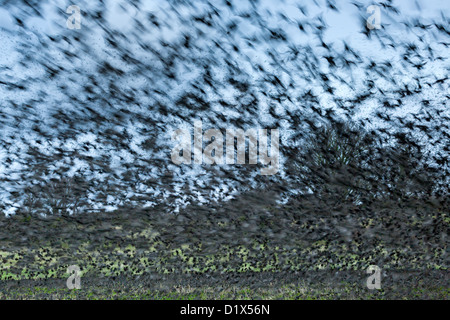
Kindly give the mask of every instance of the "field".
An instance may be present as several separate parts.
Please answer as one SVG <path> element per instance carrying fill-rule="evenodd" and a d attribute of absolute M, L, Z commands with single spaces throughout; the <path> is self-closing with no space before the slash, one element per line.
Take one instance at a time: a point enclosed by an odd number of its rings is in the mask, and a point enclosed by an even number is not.
<path fill-rule="evenodd" d="M 331 231 L 333 215 L 318 214 L 315 220 L 307 220 L 303 223 L 267 216 L 264 221 L 250 214 L 237 217 L 208 219 L 192 214 L 170 215 L 144 211 L 132 214 L 119 212 L 71 217 L 49 217 L 45 218 L 18 216 L 1 220 L 3 232 L 0 251 L 0 299 L 449 299 L 448 245 L 438 237 L 440 230 L 448 230 L 450 220 L 448 214 L 440 210 L 422 215 L 404 215 L 408 221 L 401 220 L 400 216 L 384 214 L 382 210 L 375 216 L 361 215 L 354 220 L 351 238 L 338 232 L 340 228 Z M 381 269 L 381 289 L 369 290 L 365 284 L 369 275 L 365 272 L 369 265 L 378 265 Z M 68 277 L 67 267 L 76 264 L 80 269 L 81 290 L 69 290 L 66 285 Z M 279 208 L 271 208 L 266 212 L 278 212 Z M 428 232 L 434 232 L 435 238 L 427 237 Z M 390 225 L 400 229 L 396 231 L 389 229 Z M 409 230 L 409 237 L 400 226 Z"/>

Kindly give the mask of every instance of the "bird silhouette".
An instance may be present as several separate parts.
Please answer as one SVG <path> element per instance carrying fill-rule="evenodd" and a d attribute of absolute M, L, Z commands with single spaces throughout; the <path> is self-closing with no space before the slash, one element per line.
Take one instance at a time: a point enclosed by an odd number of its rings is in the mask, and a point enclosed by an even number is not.
<path fill-rule="evenodd" d="M 68 249 L 77 259 L 93 268 L 92 272 L 120 275 L 139 273 L 213 270 L 225 273 L 259 263 L 269 270 L 311 270 L 322 267 L 351 266 L 361 269 L 375 258 L 390 267 L 423 268 L 432 265 L 447 267 L 444 247 L 448 241 L 449 168 L 448 53 L 450 30 L 445 15 L 428 19 L 409 18 L 392 0 L 379 3 L 383 16 L 382 29 L 369 30 L 366 3 L 349 2 L 358 28 L 350 38 L 339 39 L 341 33 L 330 19 L 347 11 L 346 5 L 330 0 L 301 4 L 264 6 L 258 1 L 163 1 L 150 10 L 142 1 L 117 1 L 126 9 L 117 19 L 109 17 L 111 10 L 105 1 L 83 5 L 81 30 L 55 26 L 57 33 L 37 31 L 32 22 L 38 17 L 48 17 L 45 10 L 54 10 L 58 17 L 69 15 L 45 1 L 3 1 L 15 28 L 0 31 L 10 40 L 13 53 L 0 61 L 0 160 L 0 210 L 12 216 L 7 218 L 0 212 L 0 242 L 9 244 L 26 259 L 3 258 L 19 274 L 28 267 L 39 273 L 37 260 L 47 264 L 57 254 L 65 264 Z M 225 155 L 227 129 L 279 129 L 279 142 L 267 138 L 270 151 L 261 151 L 262 141 L 256 143 L 260 158 L 279 149 L 279 175 L 258 175 L 264 164 L 249 164 L 251 145 L 244 142 L 246 164 L 180 164 L 172 163 L 173 135 L 178 128 L 188 132 L 185 137 L 194 146 L 194 121 L 202 121 L 202 133 L 211 128 L 222 132 Z M 57 252 L 43 251 L 48 240 Z M 268 247 L 262 252 L 253 247 L 254 243 Z M 83 262 L 77 249 L 86 255 L 88 262 Z M 232 137 L 233 148 L 240 140 Z M 98 247 L 105 252 L 96 257 Z M 401 254 L 392 248 L 405 249 Z"/>

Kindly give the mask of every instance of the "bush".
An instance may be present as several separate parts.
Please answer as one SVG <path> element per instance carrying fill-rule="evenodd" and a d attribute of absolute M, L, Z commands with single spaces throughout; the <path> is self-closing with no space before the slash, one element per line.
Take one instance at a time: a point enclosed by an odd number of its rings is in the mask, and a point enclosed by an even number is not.
<path fill-rule="evenodd" d="M 382 145 L 376 130 L 369 133 L 357 125 L 345 123 L 334 123 L 318 129 L 309 138 L 303 152 L 298 155 L 296 174 L 304 181 L 308 181 L 307 185 L 313 192 L 316 197 L 333 205 L 344 202 L 358 204 L 388 199 L 398 201 L 405 201 L 411 197 L 420 198 L 432 195 L 436 189 L 436 183 L 439 179 L 437 173 L 431 169 L 426 158 L 418 144 L 410 138 L 402 141 L 394 141 L 390 146 Z"/>
<path fill-rule="evenodd" d="M 67 177 L 56 180 L 48 184 L 42 182 L 26 189 L 26 197 L 23 203 L 23 209 L 26 213 L 33 214 L 67 215 L 71 213 L 77 214 L 82 206 L 86 204 L 87 183 L 82 176 L 75 176 L 73 177 Z"/>
<path fill-rule="evenodd" d="M 306 181 L 306 186 L 311 189 L 315 196 L 324 201 L 331 201 L 333 205 L 344 201 L 358 202 L 361 194 L 361 190 L 371 187 L 358 175 L 358 170 L 364 166 L 366 158 L 370 148 L 373 144 L 368 135 L 360 128 L 354 125 L 343 123 L 335 123 L 318 128 L 309 138 L 306 142 L 299 155 L 296 166 L 296 174 L 298 174 L 301 180 Z"/>

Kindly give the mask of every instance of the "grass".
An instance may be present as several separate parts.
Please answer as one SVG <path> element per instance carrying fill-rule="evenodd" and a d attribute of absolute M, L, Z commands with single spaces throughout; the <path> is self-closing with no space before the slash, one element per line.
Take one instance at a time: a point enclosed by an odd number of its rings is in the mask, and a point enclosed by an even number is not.
<path fill-rule="evenodd" d="M 437 238 L 416 237 L 411 243 L 402 238 L 397 242 L 390 242 L 384 237 L 344 240 L 332 237 L 311 241 L 289 236 L 282 241 L 261 238 L 258 233 L 248 236 L 230 235 L 226 225 L 247 222 L 219 221 L 217 226 L 192 224 L 199 228 L 218 230 L 214 236 L 199 237 L 194 235 L 180 237 L 176 227 L 158 228 L 147 220 L 134 221 L 111 214 L 86 223 L 67 222 L 60 218 L 51 219 L 40 225 L 31 219 L 27 222 L 11 220 L 3 229 L 8 236 L 0 243 L 0 299 L 240 299 L 449 299 L 448 247 Z M 433 226 L 424 222 L 429 220 L 429 216 L 439 219 L 439 226 L 444 229 L 449 227 L 448 214 L 444 212 L 430 213 L 426 216 L 412 215 L 405 226 L 417 234 Z M 369 290 L 366 286 L 366 268 L 374 263 L 383 270 L 381 290 Z M 72 264 L 81 268 L 81 290 L 67 290 L 66 283 L 69 276 L 67 269 Z M 382 214 L 360 219 L 358 228 L 363 231 L 374 226 L 380 226 L 385 220 L 392 225 L 392 221 Z M 303 223 L 289 224 L 293 235 L 313 231 L 325 218 L 319 217 L 319 224 Z M 24 241 L 18 241 L 13 232 L 32 234 Z M 189 225 L 182 230 L 191 230 Z"/>
<path fill-rule="evenodd" d="M 366 275 L 363 267 L 371 263 L 370 257 L 389 258 L 383 269 L 394 273 L 400 271 L 403 259 L 408 259 L 407 249 L 389 249 L 380 245 L 370 252 L 355 253 L 349 250 L 351 244 L 333 248 L 328 241 L 318 241 L 307 247 L 288 250 L 280 247 L 268 248 L 266 244 L 255 243 L 251 246 L 222 247 L 220 252 L 202 255 L 200 250 L 187 245 L 161 253 L 155 248 L 161 248 L 162 243 L 148 241 L 148 247 L 144 250 L 128 244 L 122 247 L 106 243 L 94 249 L 85 241 L 74 251 L 65 245 L 32 249 L 22 248 L 16 251 L 0 251 L 2 262 L 0 269 L 0 299 L 147 299 L 166 300 L 181 299 L 185 300 L 222 299 L 283 299 L 294 300 L 315 299 L 421 299 L 425 298 L 448 299 L 449 295 L 448 283 L 420 283 L 420 275 L 406 276 L 402 281 L 411 283 L 399 288 L 394 286 L 392 281 L 387 284 L 390 288 L 386 296 L 386 290 L 368 290 L 365 285 Z M 66 289 L 67 267 L 71 264 L 80 266 L 82 287 L 79 291 Z M 352 281 L 339 281 L 330 277 L 335 272 L 353 274 Z M 446 274 L 446 267 L 429 263 L 429 270 Z M 317 258 L 314 263 L 308 263 L 308 257 L 325 254 L 334 258 Z M 209 278 L 216 278 L 216 286 L 208 285 Z M 433 256 L 438 257 L 446 253 L 438 249 Z M 300 274 L 307 275 L 309 282 L 303 282 Z M 158 279 L 153 281 L 145 280 L 150 275 Z M 421 260 L 416 257 L 409 262 L 417 262 Z M 273 279 L 269 284 L 261 279 Z M 231 262 L 238 265 L 233 268 Z M 354 248 L 359 248 L 355 242 Z"/>
<path fill-rule="evenodd" d="M 142 284 L 137 280 L 130 279 L 125 283 L 121 281 L 116 283 L 112 282 L 94 285 L 91 278 L 90 286 L 83 286 L 78 290 L 72 290 L 61 287 L 61 283 L 66 282 L 62 278 L 60 283 L 54 282 L 52 286 L 42 286 L 29 287 L 30 283 L 21 286 L 17 285 L 6 291 L 0 290 L 0 299 L 52 299 L 71 300 L 75 299 L 90 300 L 115 300 L 119 299 L 132 300 L 233 300 L 251 300 L 256 299 L 261 300 L 317 300 L 340 299 L 365 299 L 369 300 L 378 299 L 449 299 L 449 287 L 437 286 L 429 286 L 414 288 L 396 288 L 395 293 L 389 293 L 389 289 L 369 290 L 360 284 L 356 283 L 341 283 L 337 288 L 321 284 L 308 284 L 294 283 L 281 285 L 277 282 L 265 287 L 253 288 L 246 286 L 193 286 L 189 284 L 184 285 L 180 284 L 166 287 L 162 286 L 149 288 Z"/>

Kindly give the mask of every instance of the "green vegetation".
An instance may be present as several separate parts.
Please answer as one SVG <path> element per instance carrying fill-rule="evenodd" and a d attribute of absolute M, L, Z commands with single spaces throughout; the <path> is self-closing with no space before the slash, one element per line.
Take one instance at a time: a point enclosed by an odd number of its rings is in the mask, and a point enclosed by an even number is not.
<path fill-rule="evenodd" d="M 304 286 L 300 284 L 281 285 L 277 287 L 255 288 L 231 286 L 223 287 L 219 290 L 215 287 L 196 287 L 176 285 L 170 288 L 163 289 L 159 288 L 144 288 L 136 281 L 131 280 L 125 285 L 121 284 L 82 288 L 78 290 L 70 290 L 66 288 L 34 287 L 16 287 L 5 292 L 0 292 L 0 299 L 55 299 L 70 300 L 74 299 L 93 300 L 114 300 L 118 299 L 125 300 L 143 300 L 147 299 L 156 300 L 251 300 L 255 299 L 272 300 L 282 299 L 287 300 L 313 300 L 336 299 L 387 299 L 385 289 L 371 291 L 358 284 L 345 284 L 338 288 L 334 288 L 321 285 Z M 425 298 L 436 299 L 448 299 L 450 293 L 449 288 L 437 287 L 404 288 L 397 291 L 395 295 L 390 295 L 389 298 L 404 299 L 421 299 Z"/>
<path fill-rule="evenodd" d="M 291 236 L 290 232 L 301 235 L 311 231 L 320 233 L 320 223 L 330 219 L 330 215 L 318 215 L 316 221 L 290 221 L 279 235 L 286 234 L 281 242 L 275 237 L 260 237 L 265 225 L 277 228 L 275 220 L 257 224 L 260 232 L 245 232 L 245 227 L 251 226 L 252 216 L 240 215 L 234 219 L 213 221 L 195 220 L 176 223 L 180 216 L 174 216 L 159 225 L 157 215 L 139 215 L 139 220 L 130 219 L 126 214 L 118 212 L 96 216 L 94 221 L 83 215 L 76 219 L 56 217 L 41 219 L 32 216 L 27 223 L 19 216 L 7 219 L 4 225 L 13 234 L 25 226 L 30 236 L 22 243 L 12 236 L 3 241 L 0 253 L 0 299 L 230 299 L 421 299 L 425 298 L 448 299 L 449 293 L 447 273 L 447 247 L 434 239 L 415 239 L 409 242 L 404 237 L 396 244 L 383 237 L 383 232 L 373 239 L 357 237 L 345 240 L 330 237 L 314 240 Z M 378 226 L 392 225 L 392 217 L 380 214 L 369 218 L 361 216 L 354 228 L 363 234 Z M 372 264 L 379 265 L 388 276 L 382 279 L 382 290 L 367 290 L 365 283 L 368 276 L 364 271 Z M 70 290 L 66 288 L 67 268 L 71 265 L 78 265 L 81 270 L 82 290 Z M 405 226 L 410 230 L 423 230 L 431 226 L 430 215 L 409 217 Z M 444 228 L 448 228 L 449 214 L 438 210 L 431 217 Z M 221 230 L 216 236 L 208 235 L 208 230 Z M 248 236 L 238 238 L 232 230 Z M 202 234 L 189 233 L 202 227 Z M 335 278 L 335 274 L 351 276 Z M 399 274 L 397 278 L 391 278 L 391 274 Z M 225 242 L 227 235 L 233 240 Z"/>

